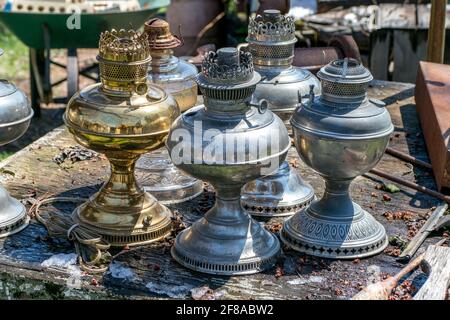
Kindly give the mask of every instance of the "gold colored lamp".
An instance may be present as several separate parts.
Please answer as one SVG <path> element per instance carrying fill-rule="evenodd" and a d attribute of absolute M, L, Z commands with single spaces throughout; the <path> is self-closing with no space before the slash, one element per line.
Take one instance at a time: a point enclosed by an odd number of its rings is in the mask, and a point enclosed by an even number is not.
<path fill-rule="evenodd" d="M 146 36 L 132 30 L 113 30 L 101 34 L 99 44 L 99 54 L 97 58 L 99 62 L 101 83 L 90 85 L 74 95 L 69 102 L 64 117 L 65 123 L 77 142 L 83 146 L 105 154 L 110 161 L 111 173 L 109 181 L 104 184 L 100 191 L 91 197 L 87 202 L 76 208 L 73 214 L 75 220 L 85 227 L 97 232 L 113 246 L 136 245 L 148 243 L 163 238 L 171 231 L 171 212 L 137 184 L 134 173 L 135 163 L 142 154 L 157 149 L 163 145 L 171 124 L 180 114 L 176 101 L 161 88 L 147 82 L 148 67 L 151 60 L 148 40 Z"/>

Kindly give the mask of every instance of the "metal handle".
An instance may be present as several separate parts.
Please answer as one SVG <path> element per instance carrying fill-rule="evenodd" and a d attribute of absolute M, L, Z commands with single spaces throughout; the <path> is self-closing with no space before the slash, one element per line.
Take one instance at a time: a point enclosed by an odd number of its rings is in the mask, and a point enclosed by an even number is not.
<path fill-rule="evenodd" d="M 238 44 L 236 48 L 237 48 L 238 51 L 243 51 L 241 50 L 247 48 L 249 44 L 247 43 L 241 43 L 239 44 Z"/>
<path fill-rule="evenodd" d="M 259 113 L 262 114 L 263 114 L 267 111 L 268 107 L 268 101 L 266 99 L 262 99 L 257 102 L 258 103 L 248 102 L 247 105 L 252 106 L 257 108 Z"/>
<path fill-rule="evenodd" d="M 309 93 L 302 96 L 299 90 L 298 93 L 298 103 L 295 111 L 297 111 L 297 110 L 305 105 L 307 105 L 311 106 L 314 102 L 315 99 L 314 86 L 315 88 L 314 84 L 309 85 L 310 89 Z M 303 99 L 308 97 L 308 101 L 305 103 L 303 103 Z"/>

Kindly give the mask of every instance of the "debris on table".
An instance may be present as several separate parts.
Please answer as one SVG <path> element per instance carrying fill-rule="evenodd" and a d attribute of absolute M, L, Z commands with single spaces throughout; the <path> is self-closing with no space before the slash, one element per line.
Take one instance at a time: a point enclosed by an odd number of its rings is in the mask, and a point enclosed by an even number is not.
<path fill-rule="evenodd" d="M 99 157 L 99 154 L 95 152 L 79 146 L 72 146 L 67 148 L 66 148 L 53 158 L 53 161 L 59 165 L 63 164 L 66 160 L 70 160 L 72 164 L 76 162 L 88 160 Z"/>

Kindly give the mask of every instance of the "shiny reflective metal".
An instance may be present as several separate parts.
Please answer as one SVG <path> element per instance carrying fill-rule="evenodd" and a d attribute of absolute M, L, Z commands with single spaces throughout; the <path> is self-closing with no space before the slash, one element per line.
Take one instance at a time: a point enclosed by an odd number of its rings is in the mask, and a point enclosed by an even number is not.
<path fill-rule="evenodd" d="M 191 108 L 197 103 L 197 85 L 195 79 L 197 72 L 196 67 L 173 56 L 173 49 L 181 45 L 182 41 L 171 33 L 168 22 L 161 19 L 155 18 L 145 23 L 145 33 L 148 37 L 152 59 L 148 73 L 149 81 L 160 86 L 168 93 L 173 96 L 182 112 Z M 179 170 L 172 164 L 166 150 L 159 150 L 159 152 L 154 152 L 143 155 L 136 167 L 144 189 L 150 192 L 162 203 L 167 204 L 185 202 L 203 193 L 203 182 L 188 175 Z"/>
<path fill-rule="evenodd" d="M 202 64 L 202 71 L 197 78 L 197 82 L 203 94 L 205 104 L 191 109 L 178 118 L 172 127 L 166 143 L 172 159 L 176 166 L 194 176 L 211 183 L 216 191 L 216 204 L 201 219 L 179 234 L 172 249 L 172 257 L 181 264 L 196 271 L 214 274 L 229 275 L 248 274 L 258 272 L 273 266 L 280 249 L 279 241 L 259 223 L 253 220 L 240 206 L 240 189 L 245 183 L 261 176 L 269 162 L 275 162 L 273 169 L 266 168 L 271 173 L 285 158 L 290 145 L 290 140 L 283 122 L 268 109 L 264 100 L 253 106 L 250 101 L 256 85 L 260 80 L 260 75 L 254 71 L 250 53 L 239 52 L 236 48 L 222 48 L 215 53 L 209 51 Z M 267 143 L 266 154 L 262 155 L 251 148 Z M 174 161 L 181 156 L 183 161 Z M 180 135 L 184 136 L 180 145 Z"/>
<path fill-rule="evenodd" d="M 277 10 L 265 10 L 262 14 L 250 19 L 248 30 L 248 49 L 253 55 L 255 70 L 262 75 L 262 80 L 256 87 L 253 97 L 253 103 L 262 99 L 267 100 L 270 109 L 285 121 L 286 126 L 290 130 L 289 120 L 298 104 L 298 97 L 308 93 L 312 85 L 316 95 L 320 94 L 320 84 L 317 78 L 308 71 L 291 65 L 294 55 L 294 45 L 296 41 L 294 19 L 289 16 L 284 16 Z M 246 211 L 255 216 L 273 217 L 278 216 L 289 216 L 309 205 L 314 198 L 314 189 L 302 179 L 298 170 L 291 168 L 285 161 L 274 174 L 247 183 L 242 190 L 242 205 Z"/>
<path fill-rule="evenodd" d="M 151 59 L 147 37 L 133 31 L 113 31 L 101 33 L 98 58 L 101 82 L 87 87 L 74 95 L 69 101 L 64 117 L 64 121 L 77 142 L 83 146 L 105 154 L 110 161 L 111 173 L 109 181 L 104 184 L 100 191 L 91 197 L 89 201 L 76 208 L 73 214 L 75 220 L 84 226 L 101 234 L 112 246 L 135 245 L 151 242 L 163 238 L 171 231 L 171 212 L 136 183 L 134 172 L 135 164 L 141 154 L 157 149 L 163 144 L 171 124 L 180 113 L 175 100 L 161 88 L 147 82 L 147 70 Z"/>
<path fill-rule="evenodd" d="M 311 92 L 309 100 L 297 109 L 292 119 L 292 123 L 297 150 L 305 163 L 314 169 L 325 179 L 326 185 L 324 196 L 319 200 L 314 201 L 308 208 L 301 211 L 285 222 L 281 231 L 281 237 L 284 242 L 299 251 L 313 255 L 331 258 L 357 258 L 373 255 L 382 251 L 387 246 L 387 237 L 384 227 L 367 212 L 351 200 L 349 193 L 350 183 L 355 177 L 366 172 L 376 165 L 383 155 L 393 129 L 390 116 L 382 102 L 367 98 L 367 88 L 373 77 L 368 70 L 353 58 L 334 61 L 321 69 L 318 75 L 322 82 L 322 95 L 317 99 Z"/>
<path fill-rule="evenodd" d="M 13 84 L 6 80 L 0 78 L 0 146 L 7 144 L 21 137 L 26 131 L 30 123 L 33 116 L 33 111 L 25 94 Z M 6 190 L 0 184 L 0 238 L 19 232 L 29 224 L 29 218 L 25 206 L 15 199 L 10 196 Z M 0 49 L 0 57 L 4 51 Z"/>

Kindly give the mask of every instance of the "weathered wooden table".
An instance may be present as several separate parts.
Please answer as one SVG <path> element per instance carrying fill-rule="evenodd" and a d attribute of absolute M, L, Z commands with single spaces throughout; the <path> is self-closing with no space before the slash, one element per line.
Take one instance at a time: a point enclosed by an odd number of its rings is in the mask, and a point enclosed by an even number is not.
<path fill-rule="evenodd" d="M 384 253 L 371 258 L 353 261 L 335 261 L 309 257 L 285 248 L 277 268 L 255 275 L 235 277 L 216 277 L 189 271 L 171 259 L 168 242 L 164 242 L 120 252 L 104 276 L 83 274 L 74 263 L 73 248 L 69 242 L 48 237 L 46 229 L 36 221 L 32 221 L 31 225 L 23 231 L 0 241 L 0 298 L 144 298 L 191 298 L 191 290 L 206 285 L 213 290 L 216 298 L 243 299 L 324 299 L 349 298 L 370 281 L 385 273 L 393 274 L 403 266 L 396 262 L 394 257 Z M 0 175 L 1 181 L 14 197 L 21 199 L 48 194 L 55 196 L 76 196 L 87 197 L 98 189 L 108 175 L 108 162 L 104 159 L 77 162 L 72 165 L 58 165 L 51 160 L 66 147 L 76 144 L 65 129 L 61 126 L 1 163 L 0 167 L 15 172 L 15 177 L 5 173 Z M 414 228 L 438 201 L 432 198 L 403 187 L 400 192 L 389 194 L 391 201 L 383 200 L 384 191 L 375 188 L 382 181 L 374 176 L 357 178 L 352 185 L 352 194 L 355 200 L 371 213 L 385 226 L 389 236 L 399 236 L 407 240 L 409 229 Z M 415 109 L 412 85 L 374 81 L 369 91 L 370 96 L 385 101 L 395 127 L 390 146 L 426 160 L 426 151 Z M 430 173 L 411 166 L 386 154 L 377 168 L 434 189 L 434 182 Z M 184 216 L 184 220 L 188 225 L 197 219 L 213 204 L 214 196 L 209 187 L 205 193 L 197 198 L 184 204 L 170 206 Z M 292 147 L 288 156 L 292 165 L 298 166 L 304 178 L 313 185 L 319 197 L 323 191 L 323 180 L 298 160 L 296 150 Z M 389 211 L 411 211 L 410 221 L 387 219 L 384 214 Z M 75 205 L 64 203 L 55 203 L 52 207 L 69 214 Z M 266 223 L 276 228 L 280 220 L 274 219 Z M 423 279 L 417 272 L 413 282 L 419 284 Z M 426 243 L 433 243 L 437 239 L 428 239 Z"/>

